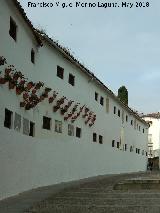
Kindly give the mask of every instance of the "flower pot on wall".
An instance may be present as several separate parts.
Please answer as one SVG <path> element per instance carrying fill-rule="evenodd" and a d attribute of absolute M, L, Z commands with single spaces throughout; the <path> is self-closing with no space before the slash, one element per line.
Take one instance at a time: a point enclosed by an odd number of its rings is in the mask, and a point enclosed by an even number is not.
<path fill-rule="evenodd" d="M 28 82 L 26 87 L 28 91 L 29 90 L 34 86 L 34 83 L 32 82 Z"/>
<path fill-rule="evenodd" d="M 17 95 L 21 95 L 23 91 L 22 89 L 18 88 L 16 88 L 16 93 Z"/>
<path fill-rule="evenodd" d="M 49 97 L 48 101 L 50 102 L 48 103 L 53 103 L 54 99 L 53 97 Z"/>
<path fill-rule="evenodd" d="M 9 85 L 8 83 L 9 89 L 14 89 L 15 87 L 15 83 L 10 81 L 9 80 Z"/>

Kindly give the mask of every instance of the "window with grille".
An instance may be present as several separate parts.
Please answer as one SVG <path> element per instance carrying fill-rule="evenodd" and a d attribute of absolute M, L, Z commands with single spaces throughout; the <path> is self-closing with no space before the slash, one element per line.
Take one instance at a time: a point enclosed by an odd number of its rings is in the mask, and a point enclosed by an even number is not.
<path fill-rule="evenodd" d="M 14 124 L 14 128 L 15 130 L 20 132 L 21 128 L 21 115 L 20 115 L 16 113 L 15 112 Z"/>
<path fill-rule="evenodd" d="M 68 135 L 70 136 L 74 136 L 74 126 L 70 124 L 68 124 Z"/>
<path fill-rule="evenodd" d="M 25 118 L 23 118 L 23 134 L 28 135 L 29 135 L 30 129 L 29 124 L 29 120 Z"/>
<path fill-rule="evenodd" d="M 62 133 L 62 121 L 55 120 L 55 132 L 60 133 Z"/>

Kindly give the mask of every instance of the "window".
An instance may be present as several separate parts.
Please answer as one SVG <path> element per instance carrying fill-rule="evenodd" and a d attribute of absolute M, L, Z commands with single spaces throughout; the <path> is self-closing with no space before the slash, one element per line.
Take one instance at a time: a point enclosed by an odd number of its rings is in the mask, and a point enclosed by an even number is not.
<path fill-rule="evenodd" d="M 62 121 L 55 120 L 55 132 L 60 133 L 62 133 Z"/>
<path fill-rule="evenodd" d="M 128 116 L 126 114 L 126 122 L 128 122 Z"/>
<path fill-rule="evenodd" d="M 117 147 L 119 150 L 120 146 L 120 142 L 117 142 Z"/>
<path fill-rule="evenodd" d="M 130 146 L 130 152 L 133 152 L 133 146 Z"/>
<path fill-rule="evenodd" d="M 136 153 L 138 153 L 138 148 L 136 148 Z"/>
<path fill-rule="evenodd" d="M 120 118 L 120 110 L 118 110 L 118 115 Z"/>
<path fill-rule="evenodd" d="M 74 126 L 70 124 L 68 124 L 68 135 L 70 136 L 74 136 Z"/>
<path fill-rule="evenodd" d="M 99 143 L 102 144 L 103 144 L 103 136 L 99 135 Z"/>
<path fill-rule="evenodd" d="M 9 34 L 16 42 L 17 38 L 17 26 L 15 21 L 10 17 L 10 27 Z"/>
<path fill-rule="evenodd" d="M 148 156 L 148 153 L 146 151 L 146 156 Z"/>
<path fill-rule="evenodd" d="M 31 61 L 34 65 L 35 61 L 35 52 L 32 48 L 31 53 Z"/>
<path fill-rule="evenodd" d="M 116 107 L 114 105 L 114 114 L 116 114 Z"/>
<path fill-rule="evenodd" d="M 127 144 L 124 145 L 124 150 L 127 151 Z"/>
<path fill-rule="evenodd" d="M 131 120 L 131 124 L 133 127 L 133 120 Z"/>
<path fill-rule="evenodd" d="M 28 135 L 29 135 L 30 131 L 29 126 L 29 120 L 25 118 L 23 118 L 23 134 Z"/>
<path fill-rule="evenodd" d="M 136 129 L 136 119 L 134 119 L 134 129 Z"/>
<path fill-rule="evenodd" d="M 62 67 L 58 66 L 57 67 L 57 76 L 62 79 L 64 78 L 64 69 Z"/>
<path fill-rule="evenodd" d="M 12 126 L 13 112 L 7 109 L 5 109 L 5 114 L 4 127 L 11 129 L 12 127 Z"/>
<path fill-rule="evenodd" d="M 144 127 L 143 129 L 143 134 L 144 132 Z"/>
<path fill-rule="evenodd" d="M 30 129 L 29 136 L 34 137 L 35 135 L 35 123 L 31 122 L 30 123 Z"/>
<path fill-rule="evenodd" d="M 93 142 L 97 142 L 97 134 L 95 133 L 93 133 Z"/>
<path fill-rule="evenodd" d="M 15 113 L 14 124 L 14 128 L 15 130 L 20 132 L 21 126 L 21 116 L 19 114 Z"/>
<path fill-rule="evenodd" d="M 80 138 L 81 136 L 81 128 L 77 127 L 76 128 L 76 137 Z"/>
<path fill-rule="evenodd" d="M 98 101 L 98 94 L 99 93 L 95 92 L 95 100 Z"/>
<path fill-rule="evenodd" d="M 106 98 L 106 112 L 109 113 L 109 98 Z"/>
<path fill-rule="evenodd" d="M 112 140 L 112 147 L 116 146 L 115 145 L 115 140 Z"/>
<path fill-rule="evenodd" d="M 75 76 L 71 74 L 69 74 L 69 76 L 68 83 L 72 85 L 73 87 L 75 84 Z"/>
<path fill-rule="evenodd" d="M 45 129 L 50 130 L 51 128 L 51 118 L 44 116 L 43 117 L 43 129 Z"/>
<path fill-rule="evenodd" d="M 104 103 L 104 98 L 102 96 L 100 99 L 100 103 L 103 107 Z"/>

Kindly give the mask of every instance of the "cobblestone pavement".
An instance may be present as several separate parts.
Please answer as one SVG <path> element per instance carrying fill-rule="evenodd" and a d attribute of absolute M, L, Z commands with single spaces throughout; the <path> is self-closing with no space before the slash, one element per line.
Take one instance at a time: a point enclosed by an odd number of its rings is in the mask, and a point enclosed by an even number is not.
<path fill-rule="evenodd" d="M 94 180 L 84 183 L 82 183 L 78 186 L 71 187 L 51 196 L 47 199 L 37 204 L 24 213 L 160 213 L 160 190 L 137 190 L 127 191 L 113 190 L 113 186 L 117 183 L 125 179 L 132 178 L 160 178 L 160 172 L 155 172 L 149 173 L 139 173 L 120 175 L 114 175 L 103 177 L 102 179 Z"/>

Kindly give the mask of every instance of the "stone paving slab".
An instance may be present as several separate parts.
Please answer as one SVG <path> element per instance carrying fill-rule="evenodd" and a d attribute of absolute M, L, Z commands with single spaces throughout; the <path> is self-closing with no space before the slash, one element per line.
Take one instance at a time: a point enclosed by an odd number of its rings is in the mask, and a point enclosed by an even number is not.
<path fill-rule="evenodd" d="M 160 213 L 160 190 L 138 190 L 132 191 L 114 190 L 114 185 L 124 180 L 132 178 L 160 178 L 160 172 L 154 172 L 152 173 L 137 173 L 117 175 L 109 175 L 93 178 L 89 178 L 85 180 L 76 181 L 72 183 L 61 184 L 52 186 L 44 187 L 21 194 L 12 198 L 7 199 L 0 202 L 0 213 Z"/>

